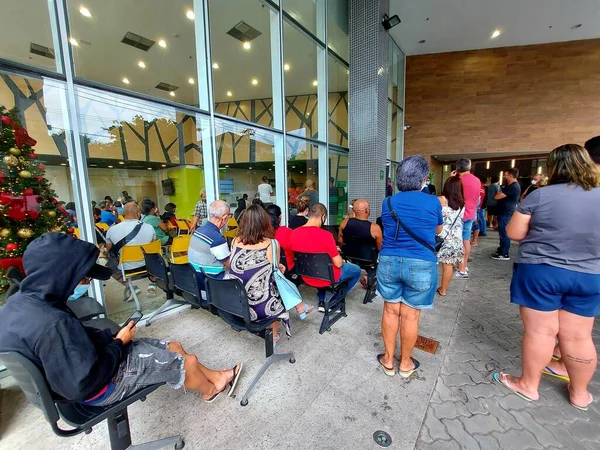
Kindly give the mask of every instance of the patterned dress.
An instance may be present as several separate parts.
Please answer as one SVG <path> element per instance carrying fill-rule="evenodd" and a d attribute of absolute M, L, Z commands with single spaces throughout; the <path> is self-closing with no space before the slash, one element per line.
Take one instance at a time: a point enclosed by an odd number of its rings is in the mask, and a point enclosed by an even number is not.
<path fill-rule="evenodd" d="M 251 321 L 258 322 L 274 318 L 280 318 L 285 327 L 286 335 L 290 336 L 289 315 L 285 309 L 273 277 L 273 267 L 267 258 L 267 252 L 271 250 L 271 245 L 263 249 L 245 249 L 233 245 L 230 261 L 229 277 L 238 279 L 243 283 L 249 299 Z"/>
<path fill-rule="evenodd" d="M 455 265 L 463 261 L 464 249 L 462 238 L 462 218 L 464 214 L 464 207 L 458 210 L 454 210 L 447 205 L 442 207 L 443 222 L 443 229 L 440 236 L 445 239 L 443 245 L 437 255 L 439 263 Z M 456 223 L 452 226 L 456 218 Z"/>

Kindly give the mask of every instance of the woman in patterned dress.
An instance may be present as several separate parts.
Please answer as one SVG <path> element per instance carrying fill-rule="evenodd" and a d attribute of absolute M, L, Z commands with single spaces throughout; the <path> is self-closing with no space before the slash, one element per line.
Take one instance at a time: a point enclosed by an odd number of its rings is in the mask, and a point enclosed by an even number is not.
<path fill-rule="evenodd" d="M 243 283 L 249 299 L 251 320 L 257 322 L 277 318 L 285 325 L 286 335 L 290 336 L 289 321 L 289 316 L 280 297 L 273 275 L 271 240 L 274 234 L 270 219 L 264 208 L 258 205 L 252 205 L 243 214 L 240 221 L 236 237 L 232 243 L 232 250 L 230 260 L 229 277 L 238 279 Z M 278 331 L 279 321 L 272 324 L 274 339 L 274 343 L 278 342 L 280 338 Z M 281 259 L 278 245 L 277 252 L 277 260 Z M 280 270 L 285 271 L 285 267 L 279 263 Z"/>
<path fill-rule="evenodd" d="M 442 195 L 438 197 L 442 206 L 442 213 L 444 220 L 443 229 L 440 236 L 445 239 L 443 244 L 438 253 L 438 260 L 442 265 L 442 279 L 441 284 L 437 291 L 440 296 L 447 296 L 447 289 L 453 276 L 454 266 L 463 261 L 464 249 L 462 238 L 462 218 L 464 214 L 464 209 L 465 203 L 463 189 L 463 185 L 459 175 L 456 175 L 451 177 L 445 182 Z"/>

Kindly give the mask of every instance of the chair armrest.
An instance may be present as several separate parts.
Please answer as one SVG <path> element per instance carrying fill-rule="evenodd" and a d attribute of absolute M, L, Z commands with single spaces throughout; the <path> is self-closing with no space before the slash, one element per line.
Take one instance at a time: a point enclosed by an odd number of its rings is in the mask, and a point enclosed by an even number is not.
<path fill-rule="evenodd" d="M 75 300 L 67 302 L 67 305 L 72 312 L 76 315 L 79 320 L 84 321 L 91 319 L 105 313 L 104 309 L 95 299 L 88 296 L 84 296 Z"/>

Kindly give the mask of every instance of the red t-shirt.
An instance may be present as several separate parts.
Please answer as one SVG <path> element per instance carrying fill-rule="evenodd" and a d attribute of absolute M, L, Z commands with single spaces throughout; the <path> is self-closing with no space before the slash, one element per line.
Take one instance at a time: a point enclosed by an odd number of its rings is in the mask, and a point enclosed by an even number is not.
<path fill-rule="evenodd" d="M 290 270 L 294 267 L 294 255 L 290 245 L 290 239 L 292 231 L 291 229 L 285 226 L 280 226 L 275 233 L 275 238 L 278 242 L 282 251 L 283 251 L 286 259 L 287 269 Z"/>
<path fill-rule="evenodd" d="M 327 253 L 332 259 L 339 255 L 335 241 L 331 233 L 318 227 L 310 226 L 302 226 L 292 231 L 290 239 L 290 244 L 292 252 L 315 253 Z M 313 287 L 325 287 L 331 285 L 327 281 L 306 277 L 302 277 L 305 283 Z M 334 266 L 333 271 L 335 281 L 339 280 L 341 269 Z"/>
<path fill-rule="evenodd" d="M 476 215 L 476 207 L 479 200 L 481 185 L 481 181 L 477 177 L 470 173 L 466 173 L 460 176 L 463 183 L 463 187 L 465 202 L 465 210 L 463 220 L 474 219 Z"/>

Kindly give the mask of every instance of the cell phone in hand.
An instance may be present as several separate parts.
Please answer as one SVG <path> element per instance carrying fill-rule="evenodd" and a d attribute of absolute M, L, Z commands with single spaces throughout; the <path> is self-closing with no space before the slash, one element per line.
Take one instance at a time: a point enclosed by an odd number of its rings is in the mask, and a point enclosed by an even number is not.
<path fill-rule="evenodd" d="M 121 328 L 122 329 L 128 326 L 131 321 L 133 321 L 135 326 L 143 316 L 143 313 L 139 310 L 137 310 L 126 320 Z"/>

